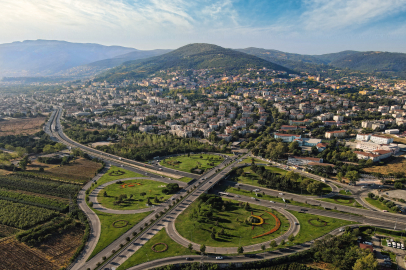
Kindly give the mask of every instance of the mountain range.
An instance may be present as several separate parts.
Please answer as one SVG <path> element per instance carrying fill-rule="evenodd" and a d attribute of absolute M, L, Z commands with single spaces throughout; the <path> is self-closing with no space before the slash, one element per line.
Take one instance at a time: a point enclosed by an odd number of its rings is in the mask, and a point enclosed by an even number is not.
<path fill-rule="evenodd" d="M 0 44 L 0 77 L 53 77 L 51 76 L 82 78 L 96 75 L 113 80 L 121 78 L 137 78 L 152 74 L 162 69 L 219 68 L 235 71 L 246 67 L 266 67 L 293 72 L 302 72 L 320 73 L 328 69 L 334 69 L 353 70 L 390 76 L 398 76 L 406 78 L 406 54 L 402 53 L 371 51 L 367 52 L 353 51 L 344 51 L 336 53 L 317 55 L 309 55 L 290 53 L 269 49 L 264 49 L 251 47 L 243 49 L 227 49 L 215 45 L 198 43 L 184 46 L 176 50 L 161 49 L 155 50 L 138 50 L 133 48 L 117 46 L 106 46 L 97 44 L 81 43 L 73 43 L 64 41 L 42 40 L 28 40 L 28 41 Z"/>

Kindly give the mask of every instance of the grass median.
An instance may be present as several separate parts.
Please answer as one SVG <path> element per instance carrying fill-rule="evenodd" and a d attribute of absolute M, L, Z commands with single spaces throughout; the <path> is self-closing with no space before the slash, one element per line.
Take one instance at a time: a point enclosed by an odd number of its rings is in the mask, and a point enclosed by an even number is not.
<path fill-rule="evenodd" d="M 160 164 L 165 167 L 185 172 L 192 173 L 198 173 L 193 169 L 204 171 L 207 169 L 210 169 L 220 164 L 224 159 L 224 158 L 217 155 L 209 154 L 196 154 L 188 156 L 189 155 L 172 157 L 161 161 Z"/>
<path fill-rule="evenodd" d="M 304 243 L 320 237 L 332 231 L 337 228 L 347 225 L 358 224 L 358 223 L 350 221 L 339 219 L 322 216 L 298 212 L 289 210 L 299 221 L 300 226 L 300 230 L 298 235 L 296 236 L 294 241 L 289 245 L 295 245 L 300 243 Z"/>
<path fill-rule="evenodd" d="M 90 256 L 88 260 L 89 260 L 97 254 L 134 226 L 147 216 L 152 212 L 148 212 L 136 214 L 113 214 L 101 212 L 96 210 L 92 209 L 98 216 L 100 220 L 101 226 L 101 232 L 99 240 L 95 248 Z"/>
<path fill-rule="evenodd" d="M 168 185 L 165 183 L 143 179 L 139 179 L 135 180 L 129 180 L 112 184 L 107 186 L 98 193 L 97 201 L 106 208 L 118 210 L 133 210 L 150 207 L 146 205 L 148 201 L 153 205 L 158 205 L 170 198 L 174 194 L 165 194 L 161 191 Z M 120 196 L 127 196 L 121 203 L 117 203 L 117 198 Z"/>
<path fill-rule="evenodd" d="M 124 270 L 136 265 L 155 260 L 170 257 L 184 255 L 196 255 L 196 253 L 177 243 L 169 237 L 167 233 L 165 227 L 154 236 L 121 265 L 116 270 Z M 160 252 L 156 252 L 152 250 L 153 245 L 164 242 L 167 246 L 167 250 Z M 163 250 L 163 245 L 157 245 L 156 248 L 158 250 Z"/>

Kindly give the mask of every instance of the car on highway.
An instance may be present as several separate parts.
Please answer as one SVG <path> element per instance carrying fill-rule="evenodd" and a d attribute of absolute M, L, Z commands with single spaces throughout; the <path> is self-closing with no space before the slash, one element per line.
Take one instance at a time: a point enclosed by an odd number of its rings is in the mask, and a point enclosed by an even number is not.
<path fill-rule="evenodd" d="M 216 258 L 214 259 L 219 260 L 223 260 L 223 257 L 221 256 L 216 256 Z"/>
<path fill-rule="evenodd" d="M 387 246 L 389 247 L 393 246 L 392 245 L 390 241 L 387 241 Z"/>
<path fill-rule="evenodd" d="M 284 195 L 284 193 L 279 193 L 279 195 Z"/>
<path fill-rule="evenodd" d="M 194 258 L 186 257 L 187 262 L 188 261 L 192 261 L 193 259 Z"/>
<path fill-rule="evenodd" d="M 268 202 L 275 203 L 275 201 L 274 201 L 270 201 Z"/>

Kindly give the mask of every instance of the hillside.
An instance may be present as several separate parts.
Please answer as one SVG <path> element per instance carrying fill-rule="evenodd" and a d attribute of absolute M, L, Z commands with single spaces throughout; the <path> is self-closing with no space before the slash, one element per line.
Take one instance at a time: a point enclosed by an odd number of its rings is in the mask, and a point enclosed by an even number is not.
<path fill-rule="evenodd" d="M 0 77 L 43 76 L 51 76 L 74 67 L 117 56 L 136 51 L 136 49 L 117 46 L 106 46 L 95 44 L 72 43 L 64 41 L 40 40 L 28 40 L 21 42 L 16 42 L 4 44 L 0 44 Z"/>
<path fill-rule="evenodd" d="M 199 69 L 220 68 L 225 71 L 232 72 L 236 72 L 242 69 L 251 68 L 260 68 L 264 67 L 281 71 L 294 72 L 286 68 L 255 56 L 240 52 L 230 49 L 226 49 L 219 46 L 210 44 L 197 43 L 184 46 L 178 49 L 162 55 L 141 60 L 129 61 L 100 75 L 97 80 L 106 80 L 111 82 L 120 81 L 124 79 L 136 79 L 146 77 L 161 70 Z"/>
<path fill-rule="evenodd" d="M 78 66 L 62 72 L 56 75 L 69 76 L 79 76 L 77 75 L 86 76 L 91 76 L 96 74 L 104 70 L 118 66 L 125 62 L 134 60 L 143 59 L 164 54 L 169 52 L 172 50 L 159 49 L 155 50 L 137 50 L 124 54 L 116 56 L 112 58 L 97 61 L 84 65 Z"/>
<path fill-rule="evenodd" d="M 346 68 L 365 71 L 368 72 L 374 72 L 393 73 L 394 75 L 403 73 L 404 75 L 406 72 L 406 54 L 402 53 L 380 52 L 360 52 L 358 53 L 349 55 L 345 57 L 340 58 L 330 62 L 330 65 L 341 68 Z"/>
<path fill-rule="evenodd" d="M 290 53 L 268 49 L 254 48 L 239 49 L 237 51 L 247 53 L 286 67 L 294 70 L 298 72 L 305 72 L 325 74 L 327 69 L 346 69 L 392 76 L 397 76 L 406 77 L 406 54 L 402 53 L 378 52 L 362 52 L 349 50 L 336 53 L 317 55 L 306 55 Z"/>

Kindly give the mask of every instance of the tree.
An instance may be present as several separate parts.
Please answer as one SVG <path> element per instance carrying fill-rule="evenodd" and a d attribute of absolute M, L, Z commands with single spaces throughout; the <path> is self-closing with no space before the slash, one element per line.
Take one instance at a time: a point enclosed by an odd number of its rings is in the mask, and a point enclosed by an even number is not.
<path fill-rule="evenodd" d="M 288 149 L 289 147 L 289 152 L 294 152 L 294 150 L 299 149 L 299 143 L 296 141 L 294 141 L 290 143 Z"/>
<path fill-rule="evenodd" d="M 103 192 L 103 197 L 108 197 L 108 195 L 106 191 Z"/>
<path fill-rule="evenodd" d="M 374 163 L 371 159 L 370 159 L 366 161 L 365 165 L 368 167 L 372 166 Z"/>
<path fill-rule="evenodd" d="M 289 234 L 288 240 L 291 242 L 293 242 L 295 238 L 293 234 L 291 234 L 290 236 Z"/>
<path fill-rule="evenodd" d="M 273 248 L 277 247 L 277 244 L 275 240 L 274 240 L 270 243 L 270 247 Z"/>
<path fill-rule="evenodd" d="M 369 192 L 368 195 L 369 198 L 373 199 L 375 196 L 372 192 Z"/>
<path fill-rule="evenodd" d="M 193 249 L 193 245 L 190 243 L 189 242 L 188 248 L 191 253 Z"/>
<path fill-rule="evenodd" d="M 337 175 L 337 180 L 338 178 L 339 182 L 342 182 L 343 175 L 342 172 L 339 172 Z"/>
<path fill-rule="evenodd" d="M 200 251 L 203 255 L 204 253 L 205 255 L 206 247 L 203 243 L 200 247 Z"/>
<path fill-rule="evenodd" d="M 359 179 L 359 175 L 358 171 L 348 171 L 345 176 L 348 180 L 349 179 L 350 182 L 355 182 Z"/>
<path fill-rule="evenodd" d="M 265 245 L 261 245 L 261 250 L 264 252 L 266 248 Z"/>
<path fill-rule="evenodd" d="M 378 263 L 375 259 L 372 254 L 368 254 L 368 255 L 362 257 L 357 260 L 354 265 L 353 270 L 366 270 L 364 269 L 373 270 L 377 270 L 378 268 Z"/>
<path fill-rule="evenodd" d="M 283 238 L 282 241 L 280 243 L 281 246 L 285 245 L 285 240 Z"/>
<path fill-rule="evenodd" d="M 394 185 L 394 188 L 397 189 L 403 189 L 404 187 L 402 183 L 398 181 L 396 181 Z"/>
<path fill-rule="evenodd" d="M 245 251 L 244 250 L 242 246 L 239 246 L 237 250 L 238 255 L 239 254 L 241 254 Z"/>
<path fill-rule="evenodd" d="M 307 191 L 312 194 L 317 194 L 321 192 L 322 188 L 322 187 L 321 183 L 317 181 L 314 181 L 307 186 Z"/>

